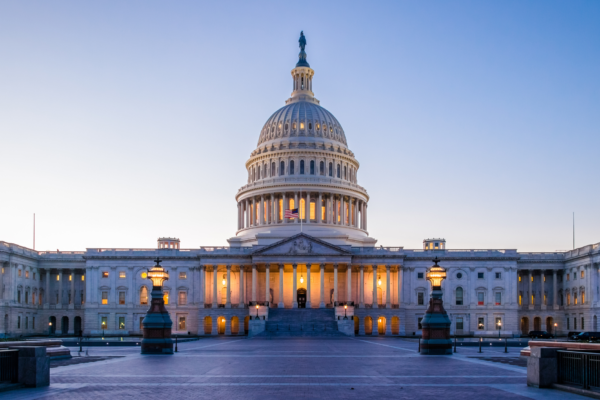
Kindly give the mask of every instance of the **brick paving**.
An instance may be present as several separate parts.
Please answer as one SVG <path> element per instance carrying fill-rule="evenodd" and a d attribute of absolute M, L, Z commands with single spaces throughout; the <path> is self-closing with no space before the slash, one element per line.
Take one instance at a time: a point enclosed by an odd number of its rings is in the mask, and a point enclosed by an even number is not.
<path fill-rule="evenodd" d="M 141 356 L 138 347 L 89 347 L 87 358 L 95 358 L 96 362 L 84 363 L 85 356 L 81 356 L 81 363 L 52 367 L 50 388 L 24 389 L 2 394 L 3 399 L 103 399 L 128 398 L 165 399 L 209 398 L 278 399 L 314 398 L 357 399 L 385 398 L 416 399 L 443 396 L 445 400 L 472 398 L 505 399 L 583 399 L 582 397 L 552 390 L 528 388 L 526 384 L 526 369 L 519 364 L 519 348 L 510 348 L 507 355 L 502 348 L 484 349 L 484 353 L 477 353 L 477 348 L 460 348 L 454 356 L 420 356 L 417 352 L 418 342 L 394 338 L 281 338 L 275 339 L 212 338 L 179 344 L 179 352 L 172 356 Z M 77 356 L 77 347 L 71 350 Z"/>

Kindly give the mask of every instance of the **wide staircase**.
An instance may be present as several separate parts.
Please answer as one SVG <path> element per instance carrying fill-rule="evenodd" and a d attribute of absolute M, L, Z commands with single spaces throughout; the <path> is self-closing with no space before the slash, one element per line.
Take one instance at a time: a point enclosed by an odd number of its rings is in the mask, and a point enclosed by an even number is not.
<path fill-rule="evenodd" d="M 269 312 L 268 320 L 266 322 L 265 331 L 257 336 L 270 337 L 335 337 L 346 336 L 339 332 L 334 309 L 305 309 L 301 308 L 295 309 L 283 309 L 271 308 Z"/>

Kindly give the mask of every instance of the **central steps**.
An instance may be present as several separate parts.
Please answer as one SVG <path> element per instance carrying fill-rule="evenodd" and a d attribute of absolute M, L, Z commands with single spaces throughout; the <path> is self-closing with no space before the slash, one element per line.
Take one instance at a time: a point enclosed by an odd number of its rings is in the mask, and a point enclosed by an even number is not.
<path fill-rule="evenodd" d="M 265 331 L 257 336 L 278 337 L 333 337 L 346 336 L 339 332 L 334 309 L 278 309 L 274 308 L 269 310 L 269 316 L 265 326 Z"/>

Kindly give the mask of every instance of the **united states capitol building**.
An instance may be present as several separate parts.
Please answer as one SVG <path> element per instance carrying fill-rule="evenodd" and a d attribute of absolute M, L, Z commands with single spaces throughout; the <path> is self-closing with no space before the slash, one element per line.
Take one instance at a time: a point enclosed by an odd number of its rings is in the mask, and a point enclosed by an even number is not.
<path fill-rule="evenodd" d="M 303 34 L 301 38 L 299 60 L 291 72 L 293 92 L 283 107 L 271 114 L 259 133 L 258 143 L 245 163 L 248 180 L 236 193 L 237 231 L 224 247 L 180 248 L 179 238 L 159 238 L 157 244 L 145 249 L 89 248 L 85 251 L 36 251 L 12 243 L 0 242 L 1 283 L 0 290 L 0 335 L 77 334 L 81 329 L 85 335 L 141 335 L 141 321 L 147 311 L 151 286 L 146 273 L 158 256 L 171 276 L 164 286 L 165 301 L 174 324 L 173 333 L 200 335 L 246 335 L 249 317 L 258 317 L 268 322 L 289 312 L 290 316 L 299 315 L 294 309 L 306 307 L 302 319 L 310 323 L 311 312 L 334 323 L 345 315 L 354 320 L 355 335 L 420 335 L 420 321 L 427 308 L 430 289 L 425 274 L 436 256 L 449 275 L 443 283 L 444 305 L 451 319 L 451 334 L 473 336 L 515 336 L 535 329 L 561 333 L 574 330 L 598 330 L 600 244 L 589 245 L 568 252 L 522 253 L 515 249 L 455 250 L 443 239 L 425 239 L 420 250 L 378 246 L 368 229 L 369 193 L 359 182 L 360 164 L 350 148 L 342 125 L 317 99 L 313 91 L 314 70 L 308 65 Z M 299 210 L 299 218 L 285 218 L 286 210 Z"/>

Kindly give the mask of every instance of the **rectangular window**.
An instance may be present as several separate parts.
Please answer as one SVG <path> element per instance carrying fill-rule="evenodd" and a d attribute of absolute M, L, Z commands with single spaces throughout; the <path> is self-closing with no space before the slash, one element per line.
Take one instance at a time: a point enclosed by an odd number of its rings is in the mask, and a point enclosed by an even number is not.
<path fill-rule="evenodd" d="M 576 280 L 577 279 L 577 275 L 576 272 L 573 272 L 573 280 Z"/>
<path fill-rule="evenodd" d="M 21 292 L 22 291 L 18 290 L 17 295 L 17 302 L 20 303 L 21 303 Z"/>
<path fill-rule="evenodd" d="M 547 276 L 543 275 L 543 281 L 546 282 L 546 277 Z"/>
<path fill-rule="evenodd" d="M 321 213 L 322 213 L 321 217 L 322 221 L 325 221 L 326 215 L 326 210 L 325 206 L 322 206 L 321 209 Z"/>
<path fill-rule="evenodd" d="M 107 329 L 107 318 L 106 316 L 102 316 L 101 319 L 101 329 Z"/>
<path fill-rule="evenodd" d="M 22 271 L 20 268 L 18 271 L 18 277 L 21 277 L 22 275 Z"/>
<path fill-rule="evenodd" d="M 577 320 L 574 316 L 573 320 L 574 322 L 574 329 L 577 330 Z"/>
<path fill-rule="evenodd" d="M 124 305 L 125 303 L 125 292 L 121 291 L 120 293 L 119 291 L 119 303 L 120 305 Z"/>
<path fill-rule="evenodd" d="M 478 279 L 484 279 L 484 273 L 482 272 L 478 272 Z"/>
<path fill-rule="evenodd" d="M 495 275 L 496 279 L 501 279 L 501 272 L 496 272 Z"/>
<path fill-rule="evenodd" d="M 21 327 L 21 316 L 18 316 L 17 324 L 17 328 L 20 329 Z"/>
<path fill-rule="evenodd" d="M 284 213 L 283 206 L 283 199 L 279 199 L 279 203 L 278 207 L 279 211 L 279 220 L 283 220 L 283 211 Z"/>
<path fill-rule="evenodd" d="M 585 330 L 584 317 L 582 317 L 581 320 L 581 330 Z"/>
<path fill-rule="evenodd" d="M 179 305 L 186 305 L 187 303 L 187 292 L 183 291 L 180 291 L 179 294 Z"/>
<path fill-rule="evenodd" d="M 416 295 L 418 295 L 418 302 L 417 300 L 418 305 L 424 305 L 424 294 L 421 292 L 420 292 Z"/>
<path fill-rule="evenodd" d="M 29 329 L 28 318 L 26 315 L 25 320 L 25 329 Z"/>
<path fill-rule="evenodd" d="M 423 272 L 419 272 L 418 274 L 417 272 L 417 277 L 418 279 L 422 279 L 424 278 L 424 274 Z"/>
<path fill-rule="evenodd" d="M 570 274 L 566 274 L 567 281 L 570 281 Z"/>
<path fill-rule="evenodd" d="M 585 275 L 584 276 L 584 272 L 582 269 L 581 274 L 581 278 L 583 279 Z M 583 325 L 582 328 L 583 330 Z"/>
<path fill-rule="evenodd" d="M 169 304 L 169 292 L 164 292 L 163 296 L 164 304 L 167 305 Z"/>
<path fill-rule="evenodd" d="M 477 295 L 478 301 L 478 305 L 484 305 L 484 293 L 482 292 L 478 292 Z"/>
<path fill-rule="evenodd" d="M 185 272 L 180 272 L 179 275 L 179 279 L 185 280 L 186 278 L 187 280 L 187 273 Z"/>
<path fill-rule="evenodd" d="M 33 272 L 33 280 L 37 279 L 36 278 L 36 274 L 37 273 Z"/>
<path fill-rule="evenodd" d="M 72 275 L 69 275 L 69 281 L 72 281 Z"/>
<path fill-rule="evenodd" d="M 108 304 L 108 292 L 104 291 L 102 293 L 102 304 L 104 305 Z"/>
<path fill-rule="evenodd" d="M 178 329 L 181 330 L 186 330 L 186 318 L 182 316 L 180 316 L 179 319 L 179 325 Z"/>
<path fill-rule="evenodd" d="M 29 277 L 29 271 L 26 271 L 25 274 L 25 278 L 28 279 Z"/>
<path fill-rule="evenodd" d="M 316 210 L 316 206 L 315 202 L 310 202 L 310 218 L 311 220 L 315 220 L 316 218 L 316 213 L 315 208 Z"/>
<path fill-rule="evenodd" d="M 419 317 L 418 320 L 418 329 L 421 330 L 422 330 L 422 321 L 423 317 Z"/>
<path fill-rule="evenodd" d="M 570 320 L 567 316 L 566 320 L 567 322 L 567 330 L 571 329 L 570 328 Z"/>
<path fill-rule="evenodd" d="M 522 294 L 520 293 L 518 297 L 518 302 L 520 307 L 522 304 Z"/>
<path fill-rule="evenodd" d="M 495 295 L 495 305 L 499 306 L 500 304 L 501 306 L 501 294 L 502 296 L 501 292 L 496 292 Z"/>
<path fill-rule="evenodd" d="M 102 272 L 102 278 L 107 278 L 109 277 L 109 273 L 106 271 L 104 272 Z"/>
<path fill-rule="evenodd" d="M 56 276 L 56 280 L 59 281 L 60 281 L 60 274 L 57 274 Z"/>
<path fill-rule="evenodd" d="M 463 324 L 463 318 L 461 317 L 457 317 L 456 322 L 456 330 L 462 330 L 464 329 Z"/>
<path fill-rule="evenodd" d="M 120 271 L 119 274 L 119 278 L 122 279 L 126 278 L 126 272 L 124 271 Z"/>
<path fill-rule="evenodd" d="M 521 282 L 522 278 L 519 274 L 518 278 L 518 282 Z"/>
<path fill-rule="evenodd" d="M 124 330 L 125 328 L 125 318 L 124 316 L 120 316 L 119 319 L 118 329 L 120 330 Z"/>
<path fill-rule="evenodd" d="M 485 322 L 484 318 L 478 318 L 478 330 L 484 330 L 485 326 Z"/>
<path fill-rule="evenodd" d="M 81 281 L 85 281 L 85 275 L 82 275 L 81 277 Z"/>
<path fill-rule="evenodd" d="M 495 325 L 496 329 L 501 329 L 502 325 L 501 317 L 496 317 L 495 320 Z"/>
<path fill-rule="evenodd" d="M 531 297 L 531 305 L 535 305 L 535 294 L 532 294 Z"/>
<path fill-rule="evenodd" d="M 32 317 L 32 329 L 35 329 L 35 317 Z"/>

